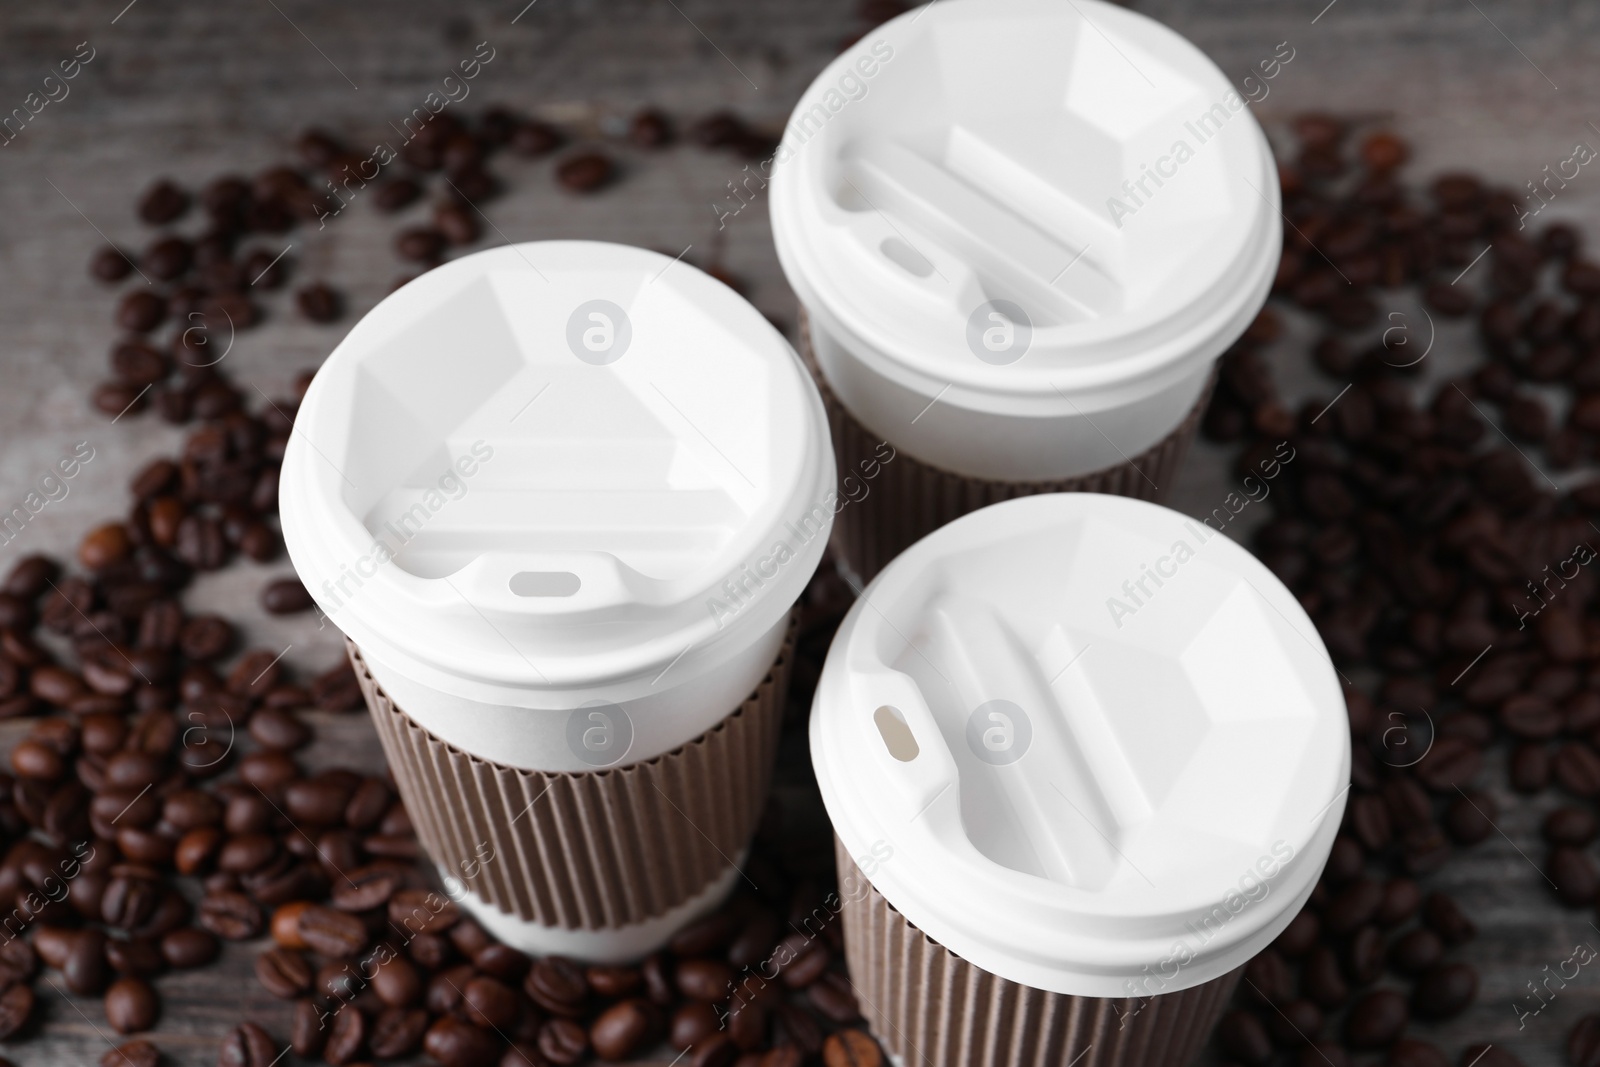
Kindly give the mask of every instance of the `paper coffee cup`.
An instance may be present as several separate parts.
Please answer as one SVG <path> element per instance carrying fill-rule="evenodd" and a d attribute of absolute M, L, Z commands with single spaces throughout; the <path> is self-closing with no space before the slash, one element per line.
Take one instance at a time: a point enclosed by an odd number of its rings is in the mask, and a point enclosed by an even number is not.
<path fill-rule="evenodd" d="M 752 306 L 702 271 L 646 250 L 593 242 L 533 242 L 470 255 L 425 274 L 379 303 L 330 355 L 305 396 L 283 463 L 280 510 L 290 558 L 321 610 L 346 636 L 395 776 L 425 848 L 477 918 L 504 940 L 533 952 L 621 960 L 650 951 L 730 888 L 766 796 L 784 696 L 791 609 L 822 555 L 834 511 L 834 466 L 822 404 L 791 347 Z"/>
<path fill-rule="evenodd" d="M 1098 0 L 945 0 L 909 12 L 870 32 L 821 72 L 795 108 L 772 165 L 771 214 L 779 259 L 803 306 L 819 371 L 858 433 L 897 456 L 839 454 L 842 476 L 864 483 L 863 512 L 877 507 L 862 461 L 875 461 L 889 480 L 903 456 L 948 477 L 943 485 L 919 477 L 920 493 L 964 497 L 968 511 L 1003 497 L 989 483 L 1052 490 L 1082 488 L 1158 498 L 1172 472 L 1155 464 L 1187 443 L 1216 360 L 1259 312 L 1275 274 L 1281 243 L 1278 184 L 1271 151 L 1240 90 L 1195 46 L 1149 18 Z M 918 504 L 932 517 L 944 506 Z"/>
<path fill-rule="evenodd" d="M 1205 525 L 1157 505 L 1110 495 L 1072 493 L 1026 497 L 973 512 L 917 543 L 881 573 L 845 618 L 826 660 L 810 722 L 811 751 L 821 792 L 838 837 L 846 954 L 862 1012 L 885 1047 L 905 1065 L 1044 1064 L 1181 1066 L 1200 1048 L 1245 964 L 1280 933 L 1312 893 L 1341 822 L 1351 759 L 1345 708 L 1335 671 L 1312 624 L 1291 593 L 1244 549 Z"/>

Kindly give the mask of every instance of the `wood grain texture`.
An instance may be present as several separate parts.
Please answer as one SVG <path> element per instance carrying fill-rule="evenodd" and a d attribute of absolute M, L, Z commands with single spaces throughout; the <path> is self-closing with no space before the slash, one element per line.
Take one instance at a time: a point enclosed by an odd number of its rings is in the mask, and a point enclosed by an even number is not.
<path fill-rule="evenodd" d="M 130 214 L 135 195 L 160 174 L 193 184 L 227 170 L 248 174 L 287 156 L 296 131 L 316 122 L 363 142 L 383 138 L 481 40 L 497 50 L 468 103 L 498 100 L 591 126 L 649 99 L 686 116 L 728 105 L 775 127 L 841 38 L 858 31 L 849 0 L 557 0 L 481 2 L 258 0 L 62 0 L 0 7 L 0 113 L 8 113 L 84 40 L 97 51 L 66 99 L 48 105 L 0 157 L 0 504 L 8 508 L 60 456 L 85 439 L 98 450 L 66 499 L 50 505 L 8 551 L 67 551 L 90 524 L 124 509 L 126 476 L 148 457 L 173 451 L 180 433 L 148 417 L 109 424 L 85 403 L 113 337 L 110 296 L 84 274 L 87 257 L 106 238 L 139 248 L 148 238 Z M 1325 106 L 1386 118 L 1417 145 L 1416 174 L 1469 165 L 1517 187 L 1583 140 L 1600 144 L 1600 7 L 1571 0 L 1152 0 L 1135 4 L 1193 38 L 1237 78 L 1284 40 L 1297 52 L 1257 112 L 1275 136 L 1296 109 Z M 1600 1005 L 1600 980 L 1586 974 L 1519 1032 L 1511 1000 L 1542 967 L 1566 958 L 1577 940 L 1600 941 L 1587 913 L 1555 911 L 1537 869 L 1537 822 L 1554 798 L 1528 802 L 1505 792 L 1503 768 L 1490 764 L 1502 835 L 1457 859 L 1430 882 L 1455 892 L 1483 930 L 1462 955 L 1485 969 L 1478 1005 L 1447 1028 L 1425 1028 L 1453 1055 L 1472 1040 L 1505 1043 L 1531 1067 L 1557 1067 L 1570 1022 Z M 774 258 L 764 204 L 758 201 L 718 230 L 713 208 L 743 164 L 680 148 L 648 155 L 623 148 L 624 180 L 606 195 L 578 201 L 553 189 L 549 161 L 497 163 L 511 191 L 487 208 L 493 224 L 484 246 L 504 238 L 597 237 L 650 246 L 703 263 L 714 257 L 745 280 L 756 306 L 793 326 L 793 300 Z M 292 235 L 301 278 L 324 277 L 350 295 L 351 314 L 338 326 L 310 326 L 291 314 L 285 293 L 267 300 L 268 325 L 240 338 L 228 366 L 244 385 L 281 395 L 298 369 L 315 364 L 402 271 L 390 248 L 396 225 L 357 202 L 325 229 Z M 216 968 L 159 980 L 166 1007 L 159 1041 L 177 1067 L 211 1065 L 220 1034 L 245 1014 L 284 1034 L 288 1011 L 251 978 L 252 946 L 230 946 Z M 254 607 L 264 577 L 288 572 L 284 564 L 240 565 L 197 582 L 189 603 L 245 619 L 251 645 L 293 648 L 289 659 L 310 671 L 333 665 L 341 654 L 339 635 L 301 618 L 265 618 Z M 107 1046 L 99 1003 L 60 998 L 46 992 L 41 1037 L 0 1053 L 30 1067 L 94 1064 Z M 366 716 L 320 717 L 312 762 L 381 763 Z M 1171 504 L 1195 514 L 1208 512 L 1228 489 L 1223 457 L 1202 442 L 1190 456 Z M 1593 240 L 1600 178 L 1586 172 L 1544 215 L 1581 220 Z M 1291 395 L 1332 395 L 1341 387 L 1284 358 L 1279 369 Z M 1464 330 L 1440 330 L 1432 372 L 1440 375 L 1469 351 Z M 778 772 L 786 796 L 805 798 L 803 753 L 789 745 Z M 1309 336 L 1309 324 L 1291 319 L 1291 340 Z M 20 727 L 6 723 L 0 735 L 8 748 Z"/>

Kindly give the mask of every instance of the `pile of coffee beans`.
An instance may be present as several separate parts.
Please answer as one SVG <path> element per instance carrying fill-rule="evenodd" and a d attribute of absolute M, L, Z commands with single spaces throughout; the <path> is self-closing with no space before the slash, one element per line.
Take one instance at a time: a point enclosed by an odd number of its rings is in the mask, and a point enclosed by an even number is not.
<path fill-rule="evenodd" d="M 1273 303 L 1312 317 L 1322 330 L 1311 356 L 1335 387 L 1293 413 L 1280 399 L 1264 351 L 1280 335 L 1281 319 L 1270 307 L 1223 360 L 1221 384 L 1203 425 L 1211 439 L 1240 444 L 1236 474 L 1261 476 L 1265 461 L 1282 460 L 1254 548 L 1310 613 L 1346 684 L 1355 761 L 1342 832 L 1310 903 L 1272 947 L 1248 964 L 1237 1005 L 1215 1035 L 1226 1056 L 1251 1067 L 1282 1062 L 1340 1067 L 1379 1051 L 1393 1067 L 1446 1067 L 1443 1051 L 1406 1033 L 1411 1022 L 1453 1019 L 1474 1004 L 1480 978 L 1451 951 L 1474 935 L 1474 924 L 1448 896 L 1426 892 L 1416 881 L 1497 832 L 1495 803 L 1483 789 L 1489 749 L 1504 750 L 1510 788 L 1530 796 L 1554 788 L 1566 799 L 1544 822 L 1545 868 L 1555 906 L 1592 909 L 1600 877 L 1593 855 L 1600 776 L 1600 629 L 1590 562 L 1600 533 L 1600 481 L 1561 491 L 1528 462 L 1533 454 L 1557 472 L 1600 457 L 1600 266 L 1583 257 L 1577 231 L 1563 224 L 1525 228 L 1523 198 L 1466 174 L 1444 174 L 1419 191 L 1401 182 L 1406 144 L 1388 132 L 1357 132 L 1335 117 L 1311 114 L 1297 121 L 1298 156 L 1280 165 L 1287 233 Z M 1432 318 L 1475 318 L 1482 358 L 1469 374 L 1422 388 Z M 1590 1016 L 1572 1034 L 1570 1057 L 1576 1067 L 1600 1065 L 1600 1016 Z M 1506 1048 L 1476 1046 L 1462 1052 L 1460 1063 L 1499 1067 L 1520 1062 Z M 1402 299 L 1414 286 L 1429 314 Z"/>

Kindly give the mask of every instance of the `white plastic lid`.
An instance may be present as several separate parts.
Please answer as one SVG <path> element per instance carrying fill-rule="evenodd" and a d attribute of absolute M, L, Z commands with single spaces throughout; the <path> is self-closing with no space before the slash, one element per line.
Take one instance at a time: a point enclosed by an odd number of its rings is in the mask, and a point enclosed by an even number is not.
<path fill-rule="evenodd" d="M 847 616 L 828 654 L 811 719 L 811 750 L 824 801 L 839 837 L 886 900 L 929 937 L 981 968 L 1027 986 L 1066 994 L 1113 997 L 1152 995 L 1198 985 L 1247 961 L 1288 924 L 1314 886 L 1341 821 L 1351 759 L 1345 708 L 1336 674 L 1309 618 L 1282 584 L 1249 553 L 1205 525 L 1163 507 L 1122 497 L 1076 493 L 1024 497 L 972 513 L 919 541 L 877 577 Z"/>
<path fill-rule="evenodd" d="M 832 516 L 833 460 L 820 399 L 790 345 L 750 304 L 702 271 L 649 251 L 609 243 L 531 242 L 470 255 L 432 270 L 391 295 L 363 318 L 324 363 L 304 398 L 282 467 L 283 532 L 295 567 L 322 609 L 374 659 L 435 690 L 493 704 L 570 708 L 575 690 L 692 671 L 731 644 L 747 645 L 781 621 L 807 582 L 823 550 Z"/>
<path fill-rule="evenodd" d="M 1260 306 L 1276 270 L 1281 238 L 1276 168 L 1268 145 L 1244 98 L 1196 46 L 1146 16 L 1097 0 L 942 0 L 907 13 L 868 33 L 820 74 L 795 109 L 778 152 L 771 191 L 775 240 L 785 271 L 810 313 L 852 353 L 892 380 L 956 406 L 1037 416 L 1105 409 L 1183 378 L 1231 343 Z"/>

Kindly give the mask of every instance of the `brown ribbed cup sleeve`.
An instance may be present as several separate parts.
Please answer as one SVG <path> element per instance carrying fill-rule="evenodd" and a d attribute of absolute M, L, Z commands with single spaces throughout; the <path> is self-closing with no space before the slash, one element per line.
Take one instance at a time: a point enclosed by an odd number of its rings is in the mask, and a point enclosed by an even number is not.
<path fill-rule="evenodd" d="M 1215 383 L 1215 372 L 1182 422 L 1164 438 L 1126 462 L 1075 477 L 1051 481 L 1009 482 L 964 476 L 921 462 L 899 449 L 887 463 L 878 454 L 884 440 L 856 420 L 829 387 L 816 362 L 812 346 L 809 321 L 802 308 L 800 316 L 801 354 L 821 393 L 829 422 L 840 482 L 848 475 L 867 484 L 867 495 L 844 506 L 836 515 L 830 542 L 855 576 L 866 583 L 906 548 L 938 528 L 972 511 L 1016 497 L 1059 492 L 1096 492 L 1161 502 L 1196 435 Z M 879 473 L 868 481 L 862 475 L 876 463 Z"/>
<path fill-rule="evenodd" d="M 455 875 L 481 899 L 518 918 L 546 926 L 588 930 L 613 929 L 660 916 L 706 890 L 748 844 L 764 810 L 781 725 L 796 629 L 792 617 L 782 649 L 766 677 L 741 705 L 711 729 L 670 752 L 637 763 L 589 772 L 536 772 L 495 764 L 445 743 L 407 717 L 377 685 L 353 642 L 347 648 L 396 782 L 420 841 L 436 864 Z"/>
<path fill-rule="evenodd" d="M 836 838 L 840 884 L 867 887 L 865 893 L 846 893 L 842 909 L 848 969 L 862 1014 L 882 1044 L 906 1067 L 1147 1067 L 1182 1067 L 1196 1056 L 1230 1000 L 1242 968 L 1189 989 L 1136 1000 L 1072 996 L 1042 991 L 1002 979 L 954 955 L 907 922 L 865 879 Z"/>

